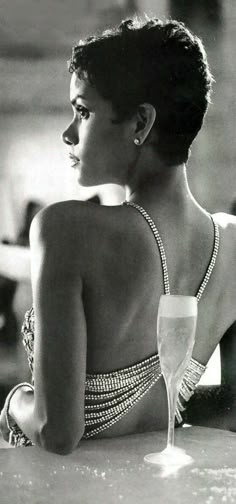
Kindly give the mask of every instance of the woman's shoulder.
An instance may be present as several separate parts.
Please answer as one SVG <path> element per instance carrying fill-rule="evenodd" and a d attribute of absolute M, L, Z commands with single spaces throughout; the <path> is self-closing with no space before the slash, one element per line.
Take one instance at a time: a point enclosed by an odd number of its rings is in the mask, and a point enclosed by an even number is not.
<path fill-rule="evenodd" d="M 43 235 L 45 238 L 49 238 L 53 235 L 61 234 L 63 230 L 66 230 L 68 234 L 71 232 L 75 233 L 78 228 L 83 226 L 83 224 L 88 224 L 91 219 L 96 219 L 99 212 L 101 212 L 100 207 L 98 204 L 86 201 L 72 200 L 64 201 L 51 204 L 43 208 L 33 219 L 31 227 L 31 232 L 38 229 Z"/>
<path fill-rule="evenodd" d="M 218 223 L 220 227 L 224 228 L 228 228 L 231 227 L 231 229 L 236 229 L 236 216 L 229 213 L 223 212 L 218 212 L 214 214 L 212 214 L 212 216 L 217 223 Z"/>
<path fill-rule="evenodd" d="M 220 234 L 224 236 L 226 240 L 230 242 L 228 243 L 232 245 L 236 243 L 236 216 L 233 215 L 228 213 L 223 212 L 219 212 L 212 215 L 212 216 L 214 220 L 218 225 L 219 226 Z"/>
<path fill-rule="evenodd" d="M 96 203 L 80 201 L 65 201 L 50 205 L 46 207 L 36 215 L 31 225 L 30 234 L 30 244 L 32 257 L 37 264 L 49 264 L 51 269 L 63 271 L 68 275 L 71 271 L 83 274 L 91 270 L 104 261 L 104 257 L 111 257 L 112 253 L 116 255 L 118 249 L 125 240 L 120 240 L 124 226 L 120 217 L 120 207 L 115 207 L 103 206 Z"/>
<path fill-rule="evenodd" d="M 30 242 L 36 241 L 52 247 L 60 246 L 79 245 L 83 248 L 94 240 L 98 241 L 110 236 L 121 227 L 119 224 L 120 206 L 104 206 L 88 201 L 69 200 L 52 204 L 46 207 L 37 214 L 32 222 L 30 232 Z"/>
<path fill-rule="evenodd" d="M 236 263 L 236 216 L 227 213 L 221 212 L 213 215 L 214 221 L 218 224 L 219 230 L 220 245 L 219 252 L 220 261 L 219 262 L 223 267 L 224 273 L 226 269 L 231 277 L 229 281 L 233 281 L 235 287 L 235 275 L 231 274 L 235 271 Z"/>

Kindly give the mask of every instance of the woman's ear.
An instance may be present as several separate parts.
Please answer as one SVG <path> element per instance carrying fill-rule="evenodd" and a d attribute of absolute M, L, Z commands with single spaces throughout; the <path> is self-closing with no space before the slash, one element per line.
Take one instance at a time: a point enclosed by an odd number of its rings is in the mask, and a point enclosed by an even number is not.
<path fill-rule="evenodd" d="M 149 134 L 152 128 L 156 118 L 156 110 L 154 106 L 149 103 L 144 103 L 138 106 L 136 117 L 136 122 L 134 144 L 139 145 L 143 144 L 148 137 Z"/>

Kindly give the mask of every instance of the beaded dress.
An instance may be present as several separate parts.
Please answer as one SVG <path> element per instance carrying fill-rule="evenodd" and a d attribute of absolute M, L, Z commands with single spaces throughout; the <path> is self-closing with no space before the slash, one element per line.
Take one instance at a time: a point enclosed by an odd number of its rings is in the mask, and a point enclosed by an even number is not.
<path fill-rule="evenodd" d="M 130 411 L 154 385 L 162 375 L 158 353 L 156 353 L 140 362 L 126 368 L 107 373 L 87 374 L 85 384 L 85 429 L 84 438 L 89 438 L 103 431 L 116 423 Z M 192 358 L 183 378 L 176 410 L 176 423 L 179 424 L 183 421 L 181 413 L 185 410 L 187 402 L 193 394 L 200 379 L 207 367 Z M 22 329 L 23 343 L 26 350 L 33 383 L 34 356 L 34 335 L 35 329 L 34 308 L 32 307 L 26 314 Z M 130 202 L 123 203 L 135 208 L 146 220 L 152 231 L 158 247 L 160 254 L 163 275 L 164 291 L 166 295 L 170 294 L 169 280 L 164 247 L 158 231 L 152 219 L 142 207 Z M 219 247 L 219 230 L 218 225 L 211 216 L 214 229 L 214 245 L 210 261 L 207 270 L 196 295 L 197 301 L 199 302 L 213 271 Z M 11 443 L 15 446 L 28 446 L 33 444 L 16 425 L 15 432 L 11 438 Z"/>

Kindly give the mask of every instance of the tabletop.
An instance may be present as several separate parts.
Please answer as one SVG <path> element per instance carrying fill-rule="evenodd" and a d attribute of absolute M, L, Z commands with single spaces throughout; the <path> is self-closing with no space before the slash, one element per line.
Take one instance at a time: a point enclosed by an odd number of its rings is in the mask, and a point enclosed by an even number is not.
<path fill-rule="evenodd" d="M 199 427 L 187 427 L 176 430 L 176 445 L 185 449 L 193 459 L 193 464 L 169 472 L 157 466 L 146 464 L 142 459 L 148 452 L 159 451 L 165 448 L 166 438 L 165 431 L 126 436 L 117 438 L 82 441 L 78 449 L 70 455 L 62 456 L 48 453 L 37 447 L 3 449 L 6 445 L 2 442 L 0 452 L 0 504 L 119 504 L 163 504 L 217 504 L 236 502 L 236 434 L 228 431 Z"/>

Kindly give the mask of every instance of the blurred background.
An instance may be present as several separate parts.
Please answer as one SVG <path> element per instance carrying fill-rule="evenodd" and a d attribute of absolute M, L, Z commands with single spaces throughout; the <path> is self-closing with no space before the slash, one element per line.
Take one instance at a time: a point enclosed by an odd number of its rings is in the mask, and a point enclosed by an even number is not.
<path fill-rule="evenodd" d="M 153 15 L 161 18 L 170 17 L 183 21 L 203 39 L 215 81 L 212 101 L 204 127 L 193 146 L 189 167 L 189 179 L 191 188 L 199 203 L 212 213 L 220 211 L 234 212 L 236 193 L 235 162 L 236 155 L 235 140 L 235 100 L 236 78 L 235 62 L 236 24 L 236 0 L 66 0 L 0 0 L 0 63 L 1 79 L 0 96 L 1 124 L 0 147 L 0 241 L 27 247 L 29 225 L 34 214 L 43 206 L 60 200 L 73 199 L 86 199 L 97 196 L 103 204 L 118 204 L 123 198 L 123 191 L 117 186 L 104 186 L 86 189 L 79 187 L 74 172 L 70 168 L 66 150 L 61 141 L 61 135 L 66 125 L 71 119 L 71 109 L 69 101 L 69 75 L 66 63 L 70 56 L 71 46 L 80 38 L 115 23 L 134 13 Z M 30 282 L 26 279 L 15 281 L 1 274 L 0 282 L 0 385 L 3 395 L 16 380 L 27 378 L 27 366 L 20 341 L 20 330 L 24 311 L 31 305 L 31 293 Z"/>

